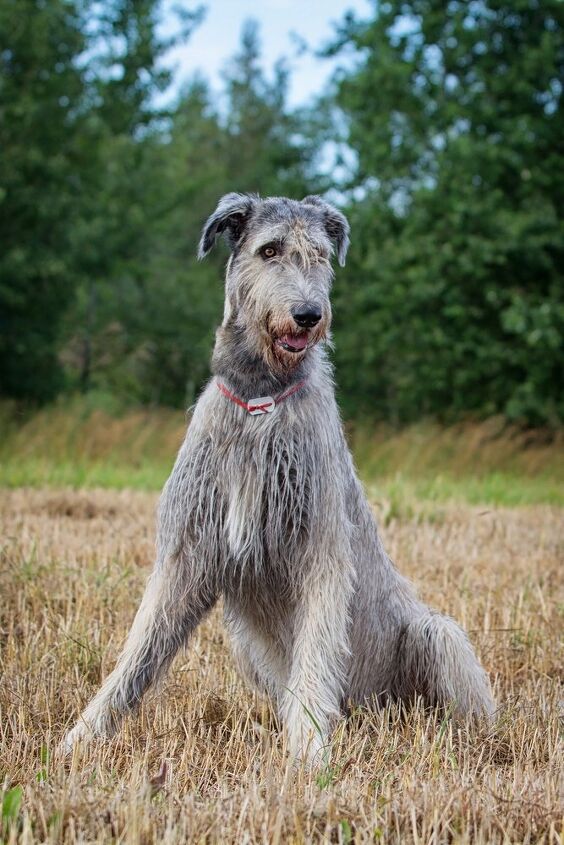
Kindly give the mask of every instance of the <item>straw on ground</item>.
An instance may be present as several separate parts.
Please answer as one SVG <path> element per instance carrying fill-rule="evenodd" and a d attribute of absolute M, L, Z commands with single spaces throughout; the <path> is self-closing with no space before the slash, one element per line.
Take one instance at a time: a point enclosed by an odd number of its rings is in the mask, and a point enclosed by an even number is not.
<path fill-rule="evenodd" d="M 153 553 L 154 494 L 120 491 L 0 491 L 2 544 L 1 595 L 0 776 L 2 780 L 4 841 L 168 843 L 193 842 L 348 842 L 455 843 L 560 842 L 562 819 L 558 703 L 562 655 L 559 651 L 563 619 L 561 511 L 546 505 L 508 510 L 426 502 L 396 513 L 385 500 L 378 505 L 387 546 L 407 574 L 426 589 L 423 597 L 442 611 L 452 613 L 469 631 L 495 683 L 496 696 L 502 704 L 494 730 L 468 733 L 417 710 L 404 717 L 393 708 L 374 714 L 358 711 L 335 732 L 331 762 L 319 772 L 307 773 L 287 766 L 285 752 L 267 704 L 247 691 L 232 662 L 217 613 L 199 629 L 188 650 L 177 659 L 164 690 L 149 697 L 140 714 L 112 741 L 75 752 L 71 762 L 60 762 L 53 753 L 59 738 L 112 666 L 139 599 Z"/>

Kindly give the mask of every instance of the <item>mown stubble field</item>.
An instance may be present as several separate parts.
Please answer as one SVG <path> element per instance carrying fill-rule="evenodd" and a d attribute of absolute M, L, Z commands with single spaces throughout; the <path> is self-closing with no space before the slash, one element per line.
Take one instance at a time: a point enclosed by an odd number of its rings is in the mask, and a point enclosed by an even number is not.
<path fill-rule="evenodd" d="M 62 735 L 111 668 L 136 608 L 153 557 L 155 495 L 147 492 L 0 490 L 1 553 L 0 610 L 0 780 L 4 797 L 4 842 L 237 843 L 305 842 L 462 843 L 558 843 L 562 834 L 561 772 L 563 760 L 558 718 L 563 653 L 559 652 L 564 615 L 562 510 L 545 505 L 509 509 L 452 504 L 418 504 L 402 513 L 382 502 L 375 506 L 387 547 L 403 572 L 413 578 L 426 601 L 457 618 L 468 630 L 493 681 L 499 707 L 495 726 L 469 729 L 415 709 L 403 715 L 394 707 L 379 713 L 357 711 L 335 731 L 331 765 L 312 773 L 290 766 L 270 707 L 245 688 L 233 664 L 218 608 L 175 662 L 163 688 L 147 697 L 138 718 L 130 719 L 115 740 L 78 749 L 64 761 L 55 752 Z"/>

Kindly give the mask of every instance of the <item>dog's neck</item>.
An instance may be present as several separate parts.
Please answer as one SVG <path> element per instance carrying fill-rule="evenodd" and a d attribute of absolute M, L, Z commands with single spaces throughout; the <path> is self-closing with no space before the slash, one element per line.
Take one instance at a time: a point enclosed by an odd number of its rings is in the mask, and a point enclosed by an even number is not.
<path fill-rule="evenodd" d="M 212 358 L 212 373 L 226 383 L 233 392 L 244 399 L 266 396 L 275 396 L 287 389 L 292 385 L 307 378 L 311 370 L 311 357 L 309 353 L 296 367 L 285 373 L 273 373 L 262 356 L 250 352 L 243 332 L 230 321 L 226 321 L 216 332 L 216 341 Z"/>

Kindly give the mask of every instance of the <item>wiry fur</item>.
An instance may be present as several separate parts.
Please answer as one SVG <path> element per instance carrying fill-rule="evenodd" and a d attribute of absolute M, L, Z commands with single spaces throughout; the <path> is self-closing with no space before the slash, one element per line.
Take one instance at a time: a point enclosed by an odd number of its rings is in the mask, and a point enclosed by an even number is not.
<path fill-rule="evenodd" d="M 214 375 L 198 401 L 185 440 L 161 497 L 156 565 L 119 662 L 67 738 L 67 748 L 83 734 L 109 735 L 164 670 L 217 599 L 223 596 L 226 622 L 242 669 L 252 683 L 271 696 L 286 727 L 292 753 L 312 758 L 327 740 L 332 725 L 347 701 L 367 703 L 392 698 L 410 700 L 420 695 L 430 704 L 452 709 L 459 717 L 490 715 L 494 709 L 489 684 L 463 631 L 450 619 L 433 612 L 419 601 L 387 556 L 379 540 L 375 521 L 354 471 L 335 401 L 331 369 L 321 342 L 328 337 L 330 321 L 331 252 L 343 263 L 348 243 L 348 226 L 343 216 L 316 196 L 297 201 L 232 194 L 225 196 L 204 229 L 199 253 L 203 258 L 221 232 L 227 236 L 232 250 L 226 276 L 226 305 L 213 356 Z M 286 332 L 296 332 L 293 309 L 313 301 L 323 314 L 319 324 L 308 333 L 308 347 L 298 354 L 284 350 L 276 341 Z M 218 391 L 218 380 L 243 399 L 279 394 L 304 378 L 306 384 L 269 414 L 253 417 Z M 257 252 L 269 241 L 280 245 L 278 255 L 266 262 Z"/>

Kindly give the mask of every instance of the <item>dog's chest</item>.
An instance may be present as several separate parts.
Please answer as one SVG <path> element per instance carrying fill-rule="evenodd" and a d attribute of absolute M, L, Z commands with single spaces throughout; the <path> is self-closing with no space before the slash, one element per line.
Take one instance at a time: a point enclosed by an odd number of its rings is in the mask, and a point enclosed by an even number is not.
<path fill-rule="evenodd" d="M 227 461 L 229 472 L 224 488 L 226 497 L 225 537 L 229 555 L 242 564 L 251 564 L 255 569 L 273 562 L 291 562 L 306 540 L 309 532 L 309 516 L 311 512 L 312 484 L 310 463 L 296 437 L 289 440 L 273 437 L 240 442 Z"/>

